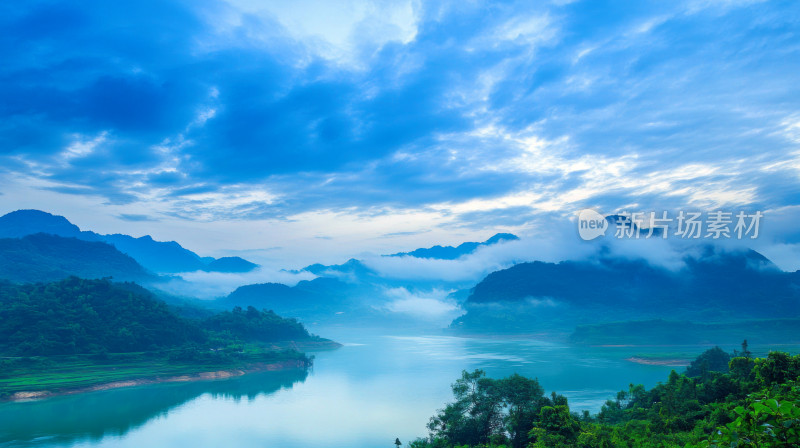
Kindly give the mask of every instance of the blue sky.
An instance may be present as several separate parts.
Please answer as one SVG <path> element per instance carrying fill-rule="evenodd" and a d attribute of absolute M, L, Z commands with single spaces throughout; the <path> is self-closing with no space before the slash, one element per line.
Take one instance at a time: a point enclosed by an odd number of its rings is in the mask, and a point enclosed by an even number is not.
<path fill-rule="evenodd" d="M 691 209 L 763 210 L 774 224 L 767 235 L 775 253 L 800 259 L 800 33 L 800 3 L 793 1 L 554 1 L 548 2 L 414 1 L 270 2 L 230 1 L 47 2 L 13 1 L 0 3 L 0 194 L 1 212 L 33 207 L 66 216 L 82 228 L 176 240 L 202 254 L 241 253 L 257 250 L 281 259 L 335 262 L 368 250 L 382 252 L 486 238 L 502 230 L 533 236 L 591 206 L 607 212 Z"/>

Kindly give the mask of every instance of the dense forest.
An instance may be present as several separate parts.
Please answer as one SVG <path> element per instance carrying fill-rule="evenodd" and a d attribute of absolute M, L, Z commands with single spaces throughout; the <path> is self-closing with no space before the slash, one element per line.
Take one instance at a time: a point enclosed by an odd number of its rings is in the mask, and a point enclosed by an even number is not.
<path fill-rule="evenodd" d="M 569 337 L 570 343 L 589 345 L 604 345 L 627 344 L 633 341 L 642 345 L 660 345 L 667 341 L 672 344 L 720 343 L 732 340 L 740 340 L 746 336 L 752 343 L 767 344 L 779 341 L 786 343 L 800 342 L 800 334 L 797 330 L 800 326 L 800 318 L 788 318 L 784 319 L 745 319 L 732 322 L 706 322 L 700 323 L 659 319 L 602 323 L 586 325 L 578 325 Z"/>
<path fill-rule="evenodd" d="M 465 372 L 452 386 L 455 400 L 431 418 L 428 426 L 430 437 L 411 442 L 410 448 L 471 448 L 482 447 L 545 448 L 578 447 L 582 448 L 707 447 L 800 447 L 800 355 L 793 356 L 780 352 L 770 352 L 766 358 L 753 359 L 745 341 L 742 351 L 730 355 L 716 347 L 700 355 L 683 374 L 672 371 L 667 380 L 647 391 L 642 385 L 632 385 L 605 404 L 597 415 L 571 412 L 566 397 L 554 393 L 547 397 L 538 381 L 517 375 L 500 379 L 487 378 L 484 371 Z"/>
<path fill-rule="evenodd" d="M 270 311 L 238 308 L 199 319 L 188 319 L 179 316 L 163 302 L 144 289 L 133 284 L 116 284 L 107 279 L 89 280 L 71 277 L 62 281 L 44 284 L 24 284 L 0 283 L 0 354 L 9 356 L 61 355 L 150 351 L 186 347 L 213 347 L 244 342 L 268 342 L 308 339 L 312 337 L 300 323 L 292 319 L 284 319 Z"/>
<path fill-rule="evenodd" d="M 706 323 L 733 323 L 745 320 L 800 318 L 800 272 L 784 272 L 762 255 L 754 251 L 727 251 L 718 247 L 701 246 L 691 255 L 686 255 L 675 270 L 637 260 L 600 255 L 589 260 L 552 263 L 539 261 L 519 264 L 489 274 L 474 287 L 462 307 L 468 312 L 452 322 L 451 331 L 466 333 L 526 333 L 546 331 L 570 331 L 577 325 L 595 325 L 623 320 L 645 321 L 664 318 L 696 323 L 691 339 L 704 340 L 701 333 L 730 334 L 729 328 L 703 328 Z M 781 331 L 771 330 L 769 342 L 780 342 L 796 333 L 791 326 Z M 600 336 L 614 327 L 582 329 L 581 338 Z M 623 338 L 628 337 L 623 343 L 631 343 L 631 334 L 622 329 Z M 736 341 L 747 336 L 739 334 Z M 765 328 L 774 327 L 770 322 Z"/>
<path fill-rule="evenodd" d="M 95 278 L 112 277 L 117 280 L 138 281 L 151 281 L 157 278 L 129 256 L 122 253 L 113 246 L 102 242 L 93 242 L 39 233 L 19 238 L 0 238 L 0 279 L 21 283 L 32 282 L 50 282 L 60 280 L 70 276 L 85 278 Z"/>

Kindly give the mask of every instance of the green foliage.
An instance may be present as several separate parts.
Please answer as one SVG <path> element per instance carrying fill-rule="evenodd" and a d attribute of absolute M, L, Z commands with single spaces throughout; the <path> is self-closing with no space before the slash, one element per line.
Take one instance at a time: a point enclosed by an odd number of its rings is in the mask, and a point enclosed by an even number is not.
<path fill-rule="evenodd" d="M 580 434 L 581 427 L 579 421 L 571 414 L 567 405 L 559 405 L 555 406 L 546 406 L 542 407 L 535 421 L 534 426 L 529 432 L 529 436 L 532 443 L 532 447 L 538 448 L 557 447 L 571 447 L 575 445 Z"/>
<path fill-rule="evenodd" d="M 85 241 L 74 238 L 65 238 L 44 234 L 35 234 L 18 239 L 14 238 L 0 239 L 0 278 L 16 282 L 48 282 L 60 280 L 72 276 L 84 278 L 96 278 L 113 277 L 119 280 L 151 280 L 156 278 L 148 272 L 131 257 L 122 253 L 113 246 L 105 243 Z"/>
<path fill-rule="evenodd" d="M 786 353 L 780 352 L 770 352 L 766 358 L 759 359 L 755 360 L 754 369 L 756 379 L 761 387 L 769 387 L 782 384 L 790 380 L 797 379 L 800 374 L 800 357 L 792 357 Z"/>
<path fill-rule="evenodd" d="M 566 406 L 566 398 L 554 394 L 551 398 L 545 397 L 543 389 L 536 379 L 529 379 L 516 374 L 502 379 L 487 378 L 481 369 L 470 372 L 464 371 L 461 378 L 452 385 L 455 401 L 449 404 L 430 420 L 428 425 L 431 435 L 431 443 L 447 446 L 457 445 L 476 446 L 494 446 L 525 447 L 531 440 L 530 434 L 544 406 Z"/>
<path fill-rule="evenodd" d="M 294 319 L 285 319 L 269 311 L 235 309 L 231 312 L 222 312 L 199 321 L 190 320 L 178 316 L 163 302 L 136 284 L 116 284 L 106 280 L 88 280 L 71 277 L 54 283 L 18 285 L 0 282 L 0 356 L 27 356 L 93 354 L 94 360 L 101 361 L 110 353 L 151 351 L 181 349 L 170 356 L 176 359 L 187 360 L 191 358 L 204 362 L 225 357 L 231 346 L 245 342 L 305 341 L 311 337 L 303 326 Z"/>
<path fill-rule="evenodd" d="M 696 377 L 705 375 L 711 371 L 726 373 L 729 371 L 729 363 L 731 359 L 731 355 L 727 353 L 717 346 L 707 350 L 697 357 L 687 368 L 686 375 L 692 377 Z"/>
<path fill-rule="evenodd" d="M 30 285 L 0 284 L 0 353 L 7 355 L 56 355 L 88 353 L 149 351 L 201 342 L 205 339 L 204 333 L 195 325 L 174 315 L 165 304 L 143 293 L 134 292 L 130 288 L 116 285 L 107 280 L 88 280 L 73 277 L 54 283 Z"/>
<path fill-rule="evenodd" d="M 496 380 L 486 378 L 483 371 L 465 372 L 452 387 L 456 400 L 431 419 L 429 439 L 417 439 L 408 446 L 413 448 L 500 447 L 558 448 L 562 447 L 603 448 L 687 447 L 694 448 L 749 447 L 800 447 L 800 355 L 772 352 L 765 358 L 752 360 L 745 346 L 742 355 L 729 360 L 730 373 L 722 373 L 709 368 L 700 369 L 700 375 L 692 377 L 672 371 L 666 381 L 649 390 L 640 385 L 631 384 L 628 390 L 619 392 L 615 400 L 608 400 L 597 416 L 571 414 L 565 398 L 553 394 L 552 398 L 543 397 L 538 382 L 517 376 Z M 715 348 L 699 356 L 693 366 L 711 365 L 724 358 Z M 521 437 L 519 431 L 526 427 L 528 432 Z"/>
<path fill-rule="evenodd" d="M 789 381 L 779 385 L 776 390 L 763 391 L 749 396 L 743 403 L 733 408 L 732 413 L 736 418 L 732 421 L 717 428 L 708 439 L 691 446 L 700 447 L 793 447 L 800 446 L 800 388 L 797 381 Z"/>
<path fill-rule="evenodd" d="M 570 341 L 577 344 L 595 345 L 610 344 L 628 344 L 635 340 L 637 344 L 660 344 L 667 340 L 672 344 L 695 344 L 699 341 L 724 341 L 735 340 L 745 335 L 754 335 L 760 342 L 795 341 L 797 337 L 797 329 L 800 325 L 800 319 L 794 313 L 767 319 L 756 319 L 734 322 L 722 322 L 710 323 L 702 321 L 689 321 L 653 319 L 578 325 L 570 337 Z M 750 357 L 743 352 L 733 354 L 737 356 Z M 753 316 L 744 312 L 742 316 Z M 613 315 L 612 319 L 619 318 Z M 709 307 L 708 312 L 713 311 Z"/>
<path fill-rule="evenodd" d="M 303 325 L 293 318 L 286 319 L 279 316 L 273 312 L 264 310 L 260 311 L 250 305 L 246 310 L 236 307 L 231 311 L 222 312 L 209 317 L 202 322 L 202 327 L 218 335 L 226 335 L 243 340 L 269 342 L 307 339 L 311 337 Z"/>

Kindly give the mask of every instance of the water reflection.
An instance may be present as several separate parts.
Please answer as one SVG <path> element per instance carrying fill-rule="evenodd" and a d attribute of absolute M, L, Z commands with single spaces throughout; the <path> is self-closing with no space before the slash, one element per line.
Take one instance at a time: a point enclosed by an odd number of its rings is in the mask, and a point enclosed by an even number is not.
<path fill-rule="evenodd" d="M 221 380 L 161 384 L 88 393 L 28 402 L 7 403 L 0 405 L 0 447 L 38 445 L 43 443 L 66 444 L 86 439 L 96 441 L 109 436 L 121 436 L 153 419 L 166 418 L 172 410 L 206 393 L 214 398 L 252 401 L 259 396 L 290 388 L 295 384 L 306 380 L 308 372 L 300 368 L 282 371 L 262 372 Z"/>
<path fill-rule="evenodd" d="M 515 373 L 537 378 L 548 393 L 553 390 L 568 396 L 572 410 L 597 412 L 604 401 L 635 382 L 650 387 L 666 379 L 673 366 L 641 364 L 627 360 L 634 355 L 690 359 L 709 347 L 701 346 L 645 347 L 585 347 L 526 339 L 459 338 L 444 336 L 392 336 L 345 331 L 332 336 L 346 345 L 338 350 L 316 353 L 314 371 L 268 372 L 213 382 L 156 385 L 56 398 L 35 403 L 0 403 L 0 447 L 30 447 L 125 448 L 190 446 L 194 448 L 215 448 L 221 446 L 299 448 L 368 448 L 391 445 L 397 436 L 404 442 L 427 433 L 425 426 L 430 416 L 452 398 L 450 384 L 466 369 L 482 368 L 495 379 Z M 752 347 L 754 353 L 764 353 L 773 348 L 797 353 L 798 347 L 769 347 Z"/>

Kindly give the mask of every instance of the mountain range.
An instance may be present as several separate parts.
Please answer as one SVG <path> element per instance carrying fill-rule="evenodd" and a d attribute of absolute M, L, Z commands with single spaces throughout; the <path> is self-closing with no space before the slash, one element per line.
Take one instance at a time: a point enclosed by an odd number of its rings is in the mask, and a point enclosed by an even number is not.
<path fill-rule="evenodd" d="M 293 273 L 312 273 L 315 277 L 292 286 L 276 283 L 242 284 L 228 295 L 209 302 L 185 298 L 181 305 L 209 307 L 219 309 L 253 306 L 312 323 L 411 326 L 419 316 L 404 315 L 410 306 L 448 306 L 443 315 L 453 319 L 448 331 L 459 333 L 569 333 L 579 327 L 575 340 L 602 341 L 602 334 L 617 335 L 639 332 L 642 338 L 657 339 L 648 328 L 671 328 L 668 334 L 680 334 L 680 328 L 695 328 L 695 334 L 720 334 L 758 320 L 760 326 L 769 326 L 769 320 L 782 319 L 776 335 L 800 320 L 800 272 L 784 272 L 755 250 L 732 251 L 709 245 L 695 247 L 684 256 L 680 267 L 669 269 L 642 259 L 619 257 L 601 249 L 589 258 L 554 263 L 537 261 L 521 263 L 492 272 L 476 283 L 467 285 L 435 279 L 389 278 L 369 261 L 353 259 L 338 265 L 313 264 Z M 160 274 L 194 269 L 218 272 L 247 272 L 257 265 L 237 257 L 203 258 L 174 242 L 157 242 L 148 236 L 136 238 L 125 235 L 102 235 L 81 230 L 65 218 L 38 211 L 22 210 L 0 217 L 0 278 L 20 283 L 56 281 L 71 276 L 133 281 L 159 289 Z M 436 246 L 391 254 L 384 257 L 448 260 L 469 256 L 484 247 L 518 240 L 512 234 L 498 234 L 483 242 L 469 242 L 454 246 Z M 425 291 L 439 290 L 438 299 L 429 299 Z M 648 324 L 659 319 L 668 319 L 667 323 Z M 407 308 L 397 312 L 397 301 Z"/>
<path fill-rule="evenodd" d="M 0 278 L 20 283 L 50 282 L 73 276 L 93 279 L 111 277 L 120 281 L 150 282 L 156 280 L 156 276 L 145 269 L 131 257 L 122 253 L 108 243 L 79 240 L 75 238 L 68 238 L 42 233 L 16 238 L 0 238 Z"/>
<path fill-rule="evenodd" d="M 138 262 L 144 268 L 154 273 L 167 274 L 202 270 L 220 272 L 248 272 L 259 266 L 239 257 L 225 257 L 218 259 L 210 257 L 202 257 L 173 241 L 165 242 L 155 241 L 148 235 L 137 238 L 128 235 L 118 234 L 103 235 L 90 231 L 83 231 L 64 217 L 37 210 L 18 210 L 0 217 L 0 238 L 20 238 L 30 235 L 41 233 L 93 242 L 101 242 L 109 244 Z"/>
<path fill-rule="evenodd" d="M 442 246 L 438 245 L 428 248 L 421 248 L 408 252 L 402 252 L 389 255 L 393 257 L 404 256 L 410 256 L 418 258 L 449 260 L 454 260 L 466 255 L 474 253 L 480 247 L 493 245 L 505 241 L 514 241 L 519 239 L 516 235 L 505 233 L 498 233 L 487 240 L 483 242 L 464 242 L 456 247 L 450 246 Z"/>
<path fill-rule="evenodd" d="M 633 260 L 600 256 L 589 260 L 554 263 L 535 262 L 523 263 L 490 274 L 474 287 L 464 304 L 467 313 L 454 321 L 450 328 L 459 331 L 526 332 L 570 328 L 580 324 L 664 318 L 701 322 L 731 322 L 744 319 L 767 319 L 800 317 L 800 272 L 788 273 L 780 270 L 765 257 L 753 250 L 729 252 L 707 245 L 699 255 L 684 256 L 682 269 L 672 270 L 652 265 L 641 259 Z"/>
<path fill-rule="evenodd" d="M 441 280 L 398 279 L 388 278 L 375 270 L 362 260 L 350 259 L 344 263 L 335 265 L 312 264 L 292 273 L 308 272 L 318 277 L 312 280 L 302 281 L 293 287 L 274 283 L 255 284 L 241 286 L 226 297 L 216 300 L 215 306 L 223 307 L 252 305 L 258 308 L 272 309 L 280 314 L 299 318 L 305 321 L 340 321 L 344 316 L 351 321 L 355 319 L 363 323 L 371 319 L 379 322 L 396 321 L 399 317 L 390 315 L 386 308 L 392 302 L 391 292 L 399 290 L 423 290 L 434 287 L 446 290 L 456 289 L 462 285 Z M 388 255 L 384 257 L 407 257 L 427 259 L 453 260 L 473 253 L 479 248 L 516 240 L 518 236 L 500 232 L 483 242 L 466 242 L 456 246 L 436 246 Z M 453 292 L 451 301 L 455 303 L 466 296 L 467 290 Z"/>

